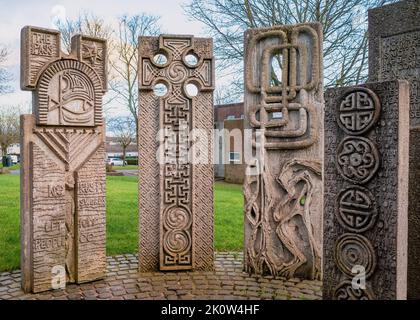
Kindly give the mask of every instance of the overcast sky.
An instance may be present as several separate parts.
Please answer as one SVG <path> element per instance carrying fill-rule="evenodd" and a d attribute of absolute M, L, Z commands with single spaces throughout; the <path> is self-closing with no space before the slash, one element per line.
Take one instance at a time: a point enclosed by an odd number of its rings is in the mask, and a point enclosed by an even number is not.
<path fill-rule="evenodd" d="M 60 1 L 46 0 L 39 1 L 29 0 L 14 0 L 12 1 L 0 0 L 0 43 L 8 46 L 12 50 L 12 55 L 6 65 L 14 75 L 14 93 L 0 96 L 0 105 L 30 104 L 31 98 L 31 92 L 22 92 L 19 87 L 20 57 L 20 31 L 23 26 L 28 25 L 53 28 L 53 20 L 66 17 L 73 18 L 77 17 L 80 12 L 86 11 L 90 11 L 107 21 L 115 20 L 115 18 L 124 14 L 132 15 L 144 12 L 150 14 L 161 16 L 160 22 L 163 32 L 174 34 L 192 34 L 198 36 L 203 36 L 203 25 L 198 22 L 191 21 L 184 15 L 183 4 L 188 2 L 188 0 L 95 0 L 64 0 Z M 114 110 L 117 106 L 112 106 Z"/>

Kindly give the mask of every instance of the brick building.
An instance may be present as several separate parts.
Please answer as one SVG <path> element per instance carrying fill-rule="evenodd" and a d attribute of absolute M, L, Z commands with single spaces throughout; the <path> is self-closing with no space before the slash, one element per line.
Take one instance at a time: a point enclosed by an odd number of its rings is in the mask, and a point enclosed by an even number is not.
<path fill-rule="evenodd" d="M 214 108 L 215 144 L 215 174 L 216 178 L 223 178 L 226 182 L 242 184 L 245 172 L 245 166 L 243 156 L 244 107 L 243 103 L 237 103 L 233 104 L 217 105 Z"/>
<path fill-rule="evenodd" d="M 118 138 L 114 137 L 107 136 L 106 139 L 105 149 L 106 149 L 107 158 L 121 158 L 123 154 L 122 145 L 118 142 Z M 136 142 L 134 141 L 127 147 L 126 152 L 126 157 L 138 157 L 138 150 Z"/>

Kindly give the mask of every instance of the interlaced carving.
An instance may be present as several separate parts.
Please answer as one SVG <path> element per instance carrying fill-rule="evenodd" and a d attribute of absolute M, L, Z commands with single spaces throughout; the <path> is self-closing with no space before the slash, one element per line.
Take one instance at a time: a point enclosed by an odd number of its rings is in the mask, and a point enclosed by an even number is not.
<path fill-rule="evenodd" d="M 195 113 L 200 114 L 199 108 L 212 108 L 211 104 L 199 105 L 186 92 L 187 83 L 193 83 L 199 87 L 199 96 L 205 92 L 213 90 L 213 75 L 212 56 L 202 54 L 195 50 L 196 39 L 189 36 L 161 36 L 157 38 L 141 38 L 140 47 L 140 90 L 146 95 L 159 83 L 166 84 L 168 91 L 165 96 L 159 99 L 159 127 L 164 133 L 164 163 L 160 167 L 160 184 L 161 198 L 159 211 L 150 214 L 159 214 L 160 234 L 160 270 L 186 270 L 195 268 L 194 264 L 195 258 L 193 238 L 194 230 L 198 226 L 192 223 L 198 213 L 194 210 L 192 189 L 200 182 L 193 179 L 193 173 L 194 168 L 189 157 L 191 142 L 189 138 L 189 133 L 194 127 L 192 119 Z M 194 54 L 198 59 L 197 65 L 192 66 L 186 62 L 185 57 L 189 54 Z M 165 54 L 167 61 L 163 64 L 156 63 L 154 56 L 158 54 Z M 140 269 L 156 270 L 156 266 L 151 265 Z M 148 170 L 152 174 L 151 167 L 141 167 L 139 171 Z M 204 244 L 207 250 L 212 250 L 211 243 Z M 213 214 L 208 210 L 198 214 L 209 215 Z M 147 203 L 140 202 L 140 211 Z M 145 248 L 145 253 L 151 252 L 151 248 Z M 151 44 L 158 41 L 159 45 Z M 206 46 L 212 46 L 209 41 Z M 198 225 L 199 229 L 205 226 Z M 142 247 L 139 252 L 142 256 Z M 142 116 L 140 107 L 140 118 Z M 140 144 L 140 154 L 142 149 Z"/>
<path fill-rule="evenodd" d="M 379 155 L 376 147 L 369 139 L 362 137 L 347 137 L 339 144 L 337 151 L 337 166 L 339 171 L 345 179 L 356 184 L 368 182 L 374 175 L 377 171 L 379 167 Z"/>

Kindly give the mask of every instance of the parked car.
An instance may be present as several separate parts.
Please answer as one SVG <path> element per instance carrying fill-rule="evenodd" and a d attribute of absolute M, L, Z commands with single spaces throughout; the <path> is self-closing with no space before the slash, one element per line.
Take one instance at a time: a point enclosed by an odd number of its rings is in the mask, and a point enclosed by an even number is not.
<path fill-rule="evenodd" d="M 19 160 L 17 156 L 15 155 L 10 155 L 11 159 L 13 165 L 15 165 L 19 163 Z"/>
<path fill-rule="evenodd" d="M 108 160 L 108 164 L 114 166 L 122 166 L 127 165 L 127 162 L 122 160 L 123 159 L 113 158 L 109 158 Z"/>

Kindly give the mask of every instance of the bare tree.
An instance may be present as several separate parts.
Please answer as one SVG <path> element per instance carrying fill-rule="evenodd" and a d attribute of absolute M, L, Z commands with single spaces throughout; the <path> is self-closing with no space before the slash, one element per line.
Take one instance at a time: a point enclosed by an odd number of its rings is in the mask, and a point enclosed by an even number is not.
<path fill-rule="evenodd" d="M 112 118 L 108 121 L 107 126 L 107 130 L 113 133 L 121 147 L 123 152 L 122 160 L 125 162 L 126 156 L 126 150 L 131 144 L 136 142 L 136 126 L 133 119 L 130 115 L 129 117 L 120 117 Z"/>
<path fill-rule="evenodd" d="M 12 86 L 11 88 L 10 83 L 13 79 L 12 75 L 11 75 L 7 69 L 2 66 L 2 64 L 6 61 L 10 54 L 10 52 L 6 46 L 0 45 L 0 94 L 4 94 L 9 93 L 12 91 Z"/>
<path fill-rule="evenodd" d="M 396 1 L 393 0 L 252 0 L 191 0 L 190 4 L 186 6 L 186 13 L 191 17 L 205 24 L 210 35 L 215 38 L 215 53 L 218 60 L 218 70 L 228 70 L 228 72 L 236 74 L 231 86 L 239 97 L 242 93 L 243 47 L 243 32 L 248 28 L 266 27 L 276 25 L 292 24 L 308 22 L 321 22 L 323 26 L 324 40 L 324 61 L 326 86 L 342 86 L 361 82 L 365 80 L 367 75 L 367 9 Z"/>
<path fill-rule="evenodd" d="M 67 19 L 63 21 L 58 21 L 56 25 L 58 29 L 61 33 L 61 39 L 63 50 L 67 53 L 71 52 L 71 39 L 74 35 L 79 34 L 100 38 L 107 39 L 108 43 L 108 56 L 113 47 L 112 43 L 113 35 L 113 31 L 112 27 L 108 24 L 101 18 L 89 12 L 83 12 L 75 19 Z"/>
<path fill-rule="evenodd" d="M 63 51 L 66 53 L 71 53 L 71 40 L 74 35 L 81 34 L 93 37 L 101 38 L 107 40 L 107 53 L 108 61 L 112 59 L 114 54 L 114 43 L 115 33 L 111 25 L 101 18 L 87 11 L 82 13 L 76 19 L 67 19 L 63 21 L 58 21 L 56 25 L 61 34 L 61 39 Z M 103 102 L 104 111 L 106 111 L 106 107 L 110 105 L 116 98 L 116 96 L 108 93 Z M 108 67 L 108 84 L 109 86 L 116 80 L 110 69 Z"/>
<path fill-rule="evenodd" d="M 138 40 L 139 36 L 156 35 L 160 34 L 160 28 L 158 22 L 160 18 L 156 16 L 144 14 L 129 16 L 125 15 L 120 18 L 116 44 L 115 47 L 116 55 L 116 59 L 111 60 L 111 66 L 116 75 L 117 80 L 110 84 L 110 88 L 117 94 L 117 100 L 127 108 L 135 122 L 135 132 L 137 136 L 138 130 L 138 67 Z"/>
<path fill-rule="evenodd" d="M 20 132 L 19 107 L 6 107 L 2 106 L 0 109 L 0 147 L 2 152 L 2 156 L 7 155 L 7 150 L 10 146 L 14 144 L 19 143 L 20 137 Z"/>
<path fill-rule="evenodd" d="M 236 97 L 237 99 L 237 93 L 236 95 L 237 90 L 236 88 L 228 87 L 222 87 L 224 88 L 217 87 L 214 93 L 214 104 L 217 105 L 221 105 L 226 104 L 233 103 L 237 102 Z"/>

